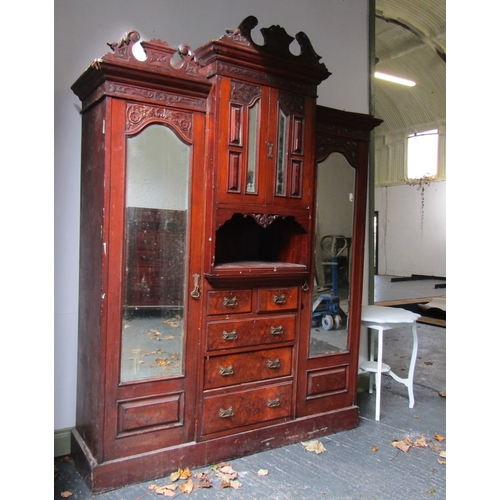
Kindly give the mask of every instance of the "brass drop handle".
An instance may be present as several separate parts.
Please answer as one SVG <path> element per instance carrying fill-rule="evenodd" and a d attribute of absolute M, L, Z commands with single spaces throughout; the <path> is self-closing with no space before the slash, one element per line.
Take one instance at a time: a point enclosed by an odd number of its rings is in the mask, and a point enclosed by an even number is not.
<path fill-rule="evenodd" d="M 193 274 L 194 285 L 194 289 L 192 290 L 190 295 L 194 298 L 196 299 L 200 297 L 199 285 L 199 281 L 200 275 L 198 274 Z"/>
<path fill-rule="evenodd" d="M 307 292 L 309 290 L 309 286 L 308 281 L 307 279 L 304 279 L 304 282 L 302 286 L 302 290 L 305 292 Z"/>
<path fill-rule="evenodd" d="M 269 158 L 273 158 L 273 153 L 274 143 L 270 142 L 268 142 L 267 147 L 268 145 L 268 150 L 267 157 Z"/>
<path fill-rule="evenodd" d="M 270 331 L 271 335 L 279 335 L 283 334 L 284 330 L 282 325 L 281 325 L 277 327 L 271 326 L 271 327 Z"/>
<path fill-rule="evenodd" d="M 273 302 L 276 304 L 282 304 L 286 303 L 286 298 L 285 294 L 283 294 L 279 296 L 275 295 L 273 297 Z"/>
<path fill-rule="evenodd" d="M 272 369 L 276 369 L 280 368 L 280 360 L 281 359 L 277 358 L 274 360 L 268 359 L 267 363 L 267 367 Z"/>
<path fill-rule="evenodd" d="M 223 332 L 222 336 L 224 340 L 235 340 L 238 338 L 236 330 L 234 330 L 230 332 L 224 331 Z"/>
<path fill-rule="evenodd" d="M 234 416 L 234 412 L 232 406 L 227 409 L 220 408 L 219 413 L 219 417 L 224 418 L 228 418 Z"/>
<path fill-rule="evenodd" d="M 222 365 L 219 370 L 219 375 L 221 375 L 224 377 L 226 377 L 230 375 L 234 375 L 234 372 L 233 365 L 230 365 L 226 368 L 225 369 Z"/>
<path fill-rule="evenodd" d="M 236 307 L 238 304 L 236 295 L 235 297 L 229 299 L 226 297 L 224 297 L 223 301 L 223 305 L 227 307 Z"/>
<path fill-rule="evenodd" d="M 268 399 L 267 405 L 269 408 L 278 407 L 279 407 L 281 403 L 280 404 L 280 399 L 279 397 L 273 400 Z"/>

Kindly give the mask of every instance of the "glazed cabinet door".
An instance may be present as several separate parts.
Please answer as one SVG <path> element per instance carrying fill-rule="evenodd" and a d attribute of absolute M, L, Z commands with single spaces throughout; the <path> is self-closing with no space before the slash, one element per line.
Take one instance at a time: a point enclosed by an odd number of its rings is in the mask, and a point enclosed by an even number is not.
<path fill-rule="evenodd" d="M 314 108 L 314 101 L 310 98 L 273 88 L 222 77 L 219 82 L 219 125 L 218 152 L 217 203 L 222 204 L 280 206 L 286 208 L 309 208 L 311 204 L 311 178 L 314 168 L 312 149 L 314 145 L 310 138 L 311 134 Z"/>
<path fill-rule="evenodd" d="M 218 82 L 219 110 L 219 129 L 218 146 L 219 164 L 216 169 L 220 174 L 217 179 L 217 202 L 224 203 L 265 204 L 265 190 L 266 174 L 265 165 L 267 156 L 266 139 L 268 124 L 269 88 L 228 78 L 220 78 Z"/>
<path fill-rule="evenodd" d="M 311 208 L 312 196 L 312 179 L 314 174 L 313 133 L 314 100 L 308 97 L 283 91 L 278 89 L 272 89 L 267 143 L 268 155 L 268 168 L 267 201 L 269 205 L 279 207 L 307 209 Z"/>
<path fill-rule="evenodd" d="M 110 225 L 108 292 L 108 327 L 106 384 L 108 389 L 105 412 L 105 441 L 106 459 L 141 453 L 190 441 L 194 435 L 195 381 L 196 339 L 200 318 L 200 293 L 201 245 L 199 235 L 203 225 L 204 211 L 203 168 L 193 172 L 193 166 L 203 164 L 203 140 L 194 141 L 197 130 L 204 131 L 204 115 L 197 113 L 172 112 L 167 108 L 116 100 L 111 103 L 113 129 L 110 133 L 112 143 L 110 208 L 111 214 Z"/>

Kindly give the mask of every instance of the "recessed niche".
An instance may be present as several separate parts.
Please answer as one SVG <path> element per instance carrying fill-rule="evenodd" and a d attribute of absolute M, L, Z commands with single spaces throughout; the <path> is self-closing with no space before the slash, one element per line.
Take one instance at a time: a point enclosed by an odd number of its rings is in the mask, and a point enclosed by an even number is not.
<path fill-rule="evenodd" d="M 307 231 L 297 221 L 294 217 L 290 216 L 285 217 L 281 216 L 264 214 L 246 214 L 236 213 L 216 231 L 215 260 L 215 266 L 233 263 L 272 263 L 305 264 L 305 256 L 303 250 Z"/>

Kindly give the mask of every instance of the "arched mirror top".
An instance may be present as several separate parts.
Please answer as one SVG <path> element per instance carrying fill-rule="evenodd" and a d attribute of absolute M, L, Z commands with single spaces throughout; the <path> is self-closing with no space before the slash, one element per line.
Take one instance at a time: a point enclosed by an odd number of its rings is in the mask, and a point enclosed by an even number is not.
<path fill-rule="evenodd" d="M 193 141 L 193 114 L 189 112 L 180 111 L 161 106 L 149 105 L 130 102 L 127 104 L 126 117 L 126 132 L 127 136 L 135 136 L 147 127 L 153 124 L 165 126 L 173 131 L 180 140 L 188 145 L 192 145 Z"/>

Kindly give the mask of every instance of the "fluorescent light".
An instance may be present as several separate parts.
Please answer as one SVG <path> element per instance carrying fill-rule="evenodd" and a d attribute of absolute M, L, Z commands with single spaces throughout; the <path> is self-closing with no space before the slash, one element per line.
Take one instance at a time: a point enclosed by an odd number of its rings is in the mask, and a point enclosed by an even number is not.
<path fill-rule="evenodd" d="M 375 72 L 374 76 L 376 78 L 408 86 L 412 87 L 416 85 L 416 82 L 409 80 L 390 75 L 378 72 Z"/>

